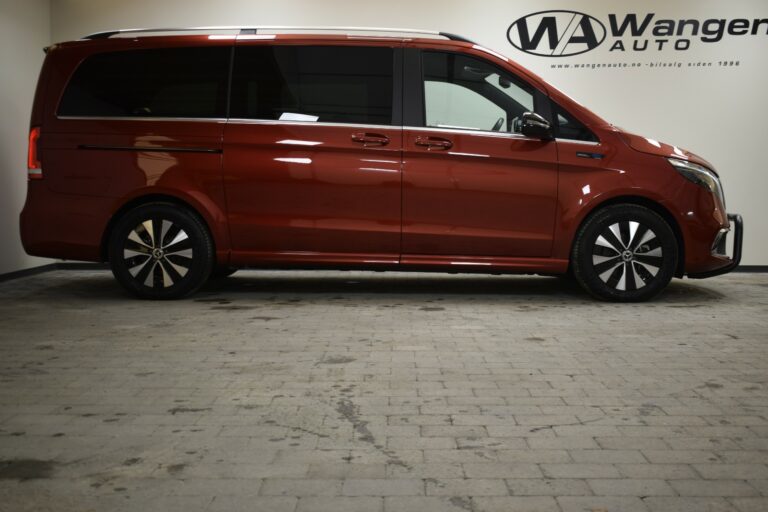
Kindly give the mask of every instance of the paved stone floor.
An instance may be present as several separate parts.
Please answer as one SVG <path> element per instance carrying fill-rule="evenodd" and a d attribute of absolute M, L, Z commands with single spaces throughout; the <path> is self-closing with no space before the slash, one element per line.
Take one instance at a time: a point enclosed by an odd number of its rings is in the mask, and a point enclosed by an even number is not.
<path fill-rule="evenodd" d="M 266 511 L 504 512 L 768 511 L 768 274 L 734 274 L 705 281 L 675 281 L 663 296 L 649 304 L 621 305 L 596 302 L 554 278 L 324 272 L 244 272 L 208 286 L 190 300 L 171 302 L 136 301 L 125 296 L 106 271 L 57 271 L 0 284 L 0 511 Z"/>

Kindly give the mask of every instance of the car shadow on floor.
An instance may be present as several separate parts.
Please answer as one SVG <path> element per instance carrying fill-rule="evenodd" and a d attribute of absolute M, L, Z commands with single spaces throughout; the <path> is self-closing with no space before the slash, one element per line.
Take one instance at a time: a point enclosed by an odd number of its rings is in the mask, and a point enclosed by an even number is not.
<path fill-rule="evenodd" d="M 271 271 L 243 270 L 228 278 L 211 280 L 187 300 L 207 301 L 212 299 L 243 300 L 261 299 L 265 295 L 277 297 L 304 295 L 314 298 L 325 296 L 352 298 L 362 301 L 378 300 L 384 297 L 402 297 L 420 300 L 439 297 L 454 300 L 482 297 L 513 303 L 524 301 L 556 304 L 594 304 L 600 302 L 592 298 L 573 280 L 554 277 L 507 275 L 498 276 L 465 274 L 453 275 L 434 273 L 355 272 Z M 109 302 L 130 299 L 130 295 L 120 288 L 108 271 L 67 271 L 47 278 L 41 286 L 34 281 L 45 279 L 43 275 L 30 278 L 28 293 L 23 293 L 24 297 L 42 296 L 70 300 L 85 299 Z M 648 303 L 662 305 L 710 303 L 726 299 L 725 295 L 714 289 L 694 281 L 675 279 L 659 296 Z"/>
<path fill-rule="evenodd" d="M 377 296 L 395 295 L 402 296 L 437 296 L 458 298 L 464 296 L 492 296 L 497 299 L 506 297 L 516 302 L 527 299 L 548 302 L 596 302 L 574 280 L 554 277 L 509 275 L 504 276 L 427 274 L 354 273 L 350 275 L 340 272 L 336 275 L 314 275 L 310 272 L 302 272 L 273 274 L 269 272 L 242 271 L 229 278 L 209 281 L 198 293 L 199 297 L 227 296 L 231 298 L 244 297 L 255 292 L 285 295 L 325 295 L 329 294 Z M 688 303 L 716 301 L 725 298 L 721 292 L 686 281 L 673 280 L 665 291 L 652 302 L 659 303 Z"/>

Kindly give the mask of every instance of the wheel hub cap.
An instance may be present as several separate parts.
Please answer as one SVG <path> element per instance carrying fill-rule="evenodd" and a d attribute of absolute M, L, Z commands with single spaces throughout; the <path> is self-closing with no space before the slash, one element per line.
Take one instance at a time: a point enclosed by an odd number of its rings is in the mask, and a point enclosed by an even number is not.
<path fill-rule="evenodd" d="M 189 236 L 180 226 L 169 220 L 158 218 L 153 218 L 145 221 L 136 226 L 128 235 L 124 245 L 123 256 L 125 264 L 133 278 L 145 286 L 153 288 L 166 288 L 172 286 L 187 275 L 193 262 L 193 254 L 192 241 Z"/>
<path fill-rule="evenodd" d="M 663 254 L 660 240 L 650 228 L 635 221 L 619 221 L 608 226 L 598 235 L 593 249 L 592 260 L 594 269 L 600 279 L 610 287 L 620 291 L 631 291 L 639 289 L 649 284 L 657 276 L 663 261 Z"/>

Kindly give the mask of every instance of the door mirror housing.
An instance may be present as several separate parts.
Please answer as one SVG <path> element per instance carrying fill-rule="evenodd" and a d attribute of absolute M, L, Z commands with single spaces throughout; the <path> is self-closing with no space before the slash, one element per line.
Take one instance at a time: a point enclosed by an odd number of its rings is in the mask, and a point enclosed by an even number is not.
<path fill-rule="evenodd" d="M 519 132 L 528 137 L 537 138 L 544 140 L 551 140 L 554 138 L 552 128 L 549 122 L 540 115 L 532 112 L 523 113 L 519 122 Z"/>

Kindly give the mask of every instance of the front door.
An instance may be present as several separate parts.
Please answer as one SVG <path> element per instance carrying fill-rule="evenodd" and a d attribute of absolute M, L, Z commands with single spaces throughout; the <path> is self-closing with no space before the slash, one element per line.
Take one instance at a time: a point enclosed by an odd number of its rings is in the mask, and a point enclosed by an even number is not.
<path fill-rule="evenodd" d="M 529 138 L 519 133 L 517 123 L 523 112 L 535 111 L 541 95 L 529 85 L 497 66 L 481 58 L 458 53 L 424 50 L 419 58 L 422 78 L 419 88 L 425 116 L 418 125 L 404 127 L 403 196 L 403 262 L 428 261 L 461 264 L 488 263 L 497 258 L 539 258 L 551 256 L 557 193 L 557 151 L 555 142 Z"/>
<path fill-rule="evenodd" d="M 224 175 L 234 264 L 251 264 L 261 261 L 297 261 L 337 263 L 397 263 L 400 253 L 402 127 L 394 105 L 400 85 L 399 48 L 387 43 L 378 46 L 278 45 L 261 41 L 237 42 L 233 74 L 230 116 L 224 135 Z"/>

